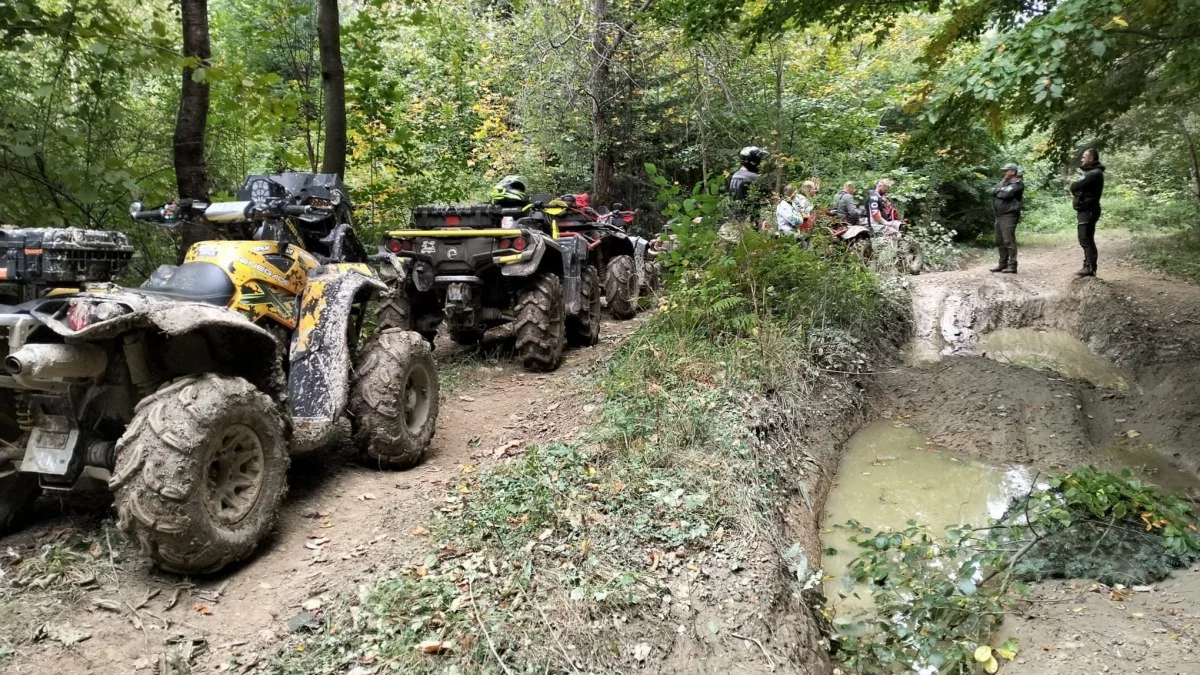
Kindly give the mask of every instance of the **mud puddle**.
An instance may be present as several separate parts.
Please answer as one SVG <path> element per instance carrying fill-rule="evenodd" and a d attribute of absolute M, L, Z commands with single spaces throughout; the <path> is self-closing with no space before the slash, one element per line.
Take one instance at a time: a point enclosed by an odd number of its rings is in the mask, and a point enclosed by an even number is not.
<path fill-rule="evenodd" d="M 1012 498 L 1028 491 L 1032 487 L 1033 474 L 1024 466 L 998 467 L 975 460 L 958 457 L 935 447 L 916 429 L 887 420 L 879 420 L 868 425 L 851 437 L 845 445 L 837 480 L 826 501 L 822 541 L 823 548 L 836 550 L 837 554 L 824 556 L 824 569 L 827 576 L 826 595 L 837 609 L 839 624 L 852 622 L 856 614 L 871 606 L 870 589 L 853 583 L 848 574 L 850 564 L 857 555 L 858 547 L 849 541 L 852 532 L 839 526 L 852 519 L 872 529 L 904 529 L 910 519 L 937 532 L 951 525 L 963 523 L 983 524 L 989 519 L 1001 516 Z"/>
<path fill-rule="evenodd" d="M 1086 380 L 1101 388 L 1123 390 L 1129 389 L 1128 382 L 1119 368 L 1101 356 L 1094 353 L 1081 341 L 1065 331 L 1041 330 L 1030 328 L 1009 328 L 995 331 L 982 336 L 976 348 L 979 354 L 999 362 L 1039 369 L 1051 370 L 1069 379 Z"/>

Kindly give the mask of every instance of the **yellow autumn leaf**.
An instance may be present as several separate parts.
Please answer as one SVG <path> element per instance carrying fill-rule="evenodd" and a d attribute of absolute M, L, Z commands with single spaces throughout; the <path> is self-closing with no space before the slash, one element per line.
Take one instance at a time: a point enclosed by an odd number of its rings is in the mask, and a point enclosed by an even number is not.
<path fill-rule="evenodd" d="M 981 663 L 984 663 L 993 658 L 991 647 L 986 645 L 981 645 L 975 650 L 974 655 L 975 660 Z"/>
<path fill-rule="evenodd" d="M 995 654 L 1007 660 L 1014 660 L 1016 652 L 1013 650 L 1006 649 L 1002 647 L 998 647 L 994 650 Z"/>
<path fill-rule="evenodd" d="M 1127 21 L 1122 18 L 1119 14 L 1112 19 L 1112 23 L 1113 23 L 1121 27 L 1127 27 L 1128 25 Z"/>
<path fill-rule="evenodd" d="M 982 665 L 986 673 L 990 675 L 995 673 L 998 671 L 999 665 L 995 658 L 991 657 Z"/>

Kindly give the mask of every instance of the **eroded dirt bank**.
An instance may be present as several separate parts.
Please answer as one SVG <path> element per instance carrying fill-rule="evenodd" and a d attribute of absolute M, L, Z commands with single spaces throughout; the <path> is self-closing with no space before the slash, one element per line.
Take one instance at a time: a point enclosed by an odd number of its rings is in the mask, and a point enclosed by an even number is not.
<path fill-rule="evenodd" d="M 1114 469 L 1131 467 L 1170 489 L 1195 492 L 1200 463 L 1200 288 L 1126 263 L 1129 241 L 1112 237 L 1104 242 L 1101 279 L 1075 279 L 1079 253 L 1073 244 L 1023 250 L 1019 276 L 989 274 L 982 263 L 962 271 L 922 276 L 913 283 L 916 338 L 923 344 L 908 355 L 926 358 L 924 365 L 903 367 L 881 374 L 872 385 L 872 399 L 878 414 L 908 422 L 928 435 L 936 445 L 1002 465 L 1021 464 L 1042 473 L 1088 464 Z M 1034 585 L 1030 605 L 1005 623 L 1003 633 L 1021 639 L 1021 657 L 1004 672 L 1038 674 L 1114 672 L 1200 673 L 1200 658 L 1195 652 L 1200 636 L 1200 569 L 1182 570 L 1150 590 L 1127 594 L 1088 582 L 1047 582 Z M 1125 390 L 1099 388 L 1086 381 L 1065 379 L 1053 372 L 1002 363 L 980 355 L 979 335 L 1008 326 L 1066 330 L 1123 369 L 1130 385 Z"/>

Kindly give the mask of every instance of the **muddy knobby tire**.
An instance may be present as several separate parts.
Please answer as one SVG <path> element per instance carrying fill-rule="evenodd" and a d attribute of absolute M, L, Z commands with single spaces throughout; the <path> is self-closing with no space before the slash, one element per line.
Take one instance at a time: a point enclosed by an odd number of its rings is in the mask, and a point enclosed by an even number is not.
<path fill-rule="evenodd" d="M 209 374 L 179 378 L 139 402 L 132 422 L 117 443 L 117 462 L 109 485 L 114 491 L 119 527 L 146 556 L 168 571 L 186 574 L 213 572 L 250 554 L 272 528 L 287 487 L 288 445 L 283 420 L 274 401 L 242 378 Z"/>
<path fill-rule="evenodd" d="M 14 473 L 0 478 L 0 535 L 4 535 L 19 525 L 41 491 L 38 477 L 32 474 Z"/>
<path fill-rule="evenodd" d="M 644 275 L 645 283 L 642 289 L 642 295 L 655 296 L 659 294 L 662 288 L 663 263 L 657 261 L 647 260 L 644 264 Z"/>
<path fill-rule="evenodd" d="M 860 262 L 865 265 L 869 263 L 874 257 L 874 252 L 870 238 L 866 237 L 860 237 L 849 242 L 848 249 L 850 253 L 859 258 Z"/>
<path fill-rule="evenodd" d="M 615 318 L 620 319 L 630 319 L 636 315 L 639 283 L 633 258 L 627 255 L 621 255 L 613 258 L 608 262 L 605 278 L 605 294 L 609 308 Z"/>
<path fill-rule="evenodd" d="M 406 468 L 416 465 L 422 460 L 435 432 L 439 391 L 436 367 L 430 346 L 419 334 L 409 331 L 389 330 L 375 334 L 366 344 L 360 356 L 348 406 L 355 445 L 374 463 L 391 468 Z"/>
<path fill-rule="evenodd" d="M 562 362 L 565 343 L 565 308 L 561 281 L 558 277 L 547 273 L 541 273 L 534 276 L 520 293 L 516 306 L 516 320 L 514 324 L 516 350 L 525 369 L 537 372 L 549 372 L 557 369 Z"/>
<path fill-rule="evenodd" d="M 412 330 L 411 301 L 398 290 L 392 290 L 389 294 L 385 295 L 380 299 L 378 309 L 378 332 L 392 329 Z"/>
<path fill-rule="evenodd" d="M 578 314 L 566 318 L 567 343 L 573 346 L 592 346 L 598 343 L 601 323 L 601 289 L 598 273 L 595 267 L 589 264 L 583 266 L 581 276 L 581 290 L 583 310 Z"/>

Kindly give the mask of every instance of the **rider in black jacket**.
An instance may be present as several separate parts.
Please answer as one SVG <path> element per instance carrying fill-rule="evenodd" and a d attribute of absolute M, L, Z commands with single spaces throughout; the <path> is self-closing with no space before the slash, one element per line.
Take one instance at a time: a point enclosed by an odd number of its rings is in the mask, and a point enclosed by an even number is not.
<path fill-rule="evenodd" d="M 1077 229 L 1078 239 L 1084 254 L 1083 268 L 1075 274 L 1080 277 L 1091 277 L 1096 275 L 1098 253 L 1094 239 L 1096 226 L 1101 214 L 1100 202 L 1103 192 L 1105 177 L 1105 167 L 1100 163 L 1098 151 L 1094 148 L 1089 148 L 1082 153 L 1081 162 L 1082 177 L 1070 185 L 1073 207 L 1077 214 Z"/>
<path fill-rule="evenodd" d="M 1003 167 L 1004 177 L 1002 181 L 991 189 L 995 214 L 995 239 L 999 254 L 999 265 L 991 270 L 992 272 L 1017 273 L 1017 249 L 1015 237 L 1016 228 L 1021 216 L 1024 187 L 1018 165 L 1010 163 Z"/>
<path fill-rule="evenodd" d="M 756 146 L 747 146 L 740 151 L 739 156 L 740 167 L 729 179 L 728 190 L 733 201 L 736 215 L 744 219 L 749 219 L 756 214 L 757 207 L 760 207 L 761 195 L 756 193 L 755 184 L 760 176 L 759 171 L 762 163 L 768 156 L 767 152 Z"/>

